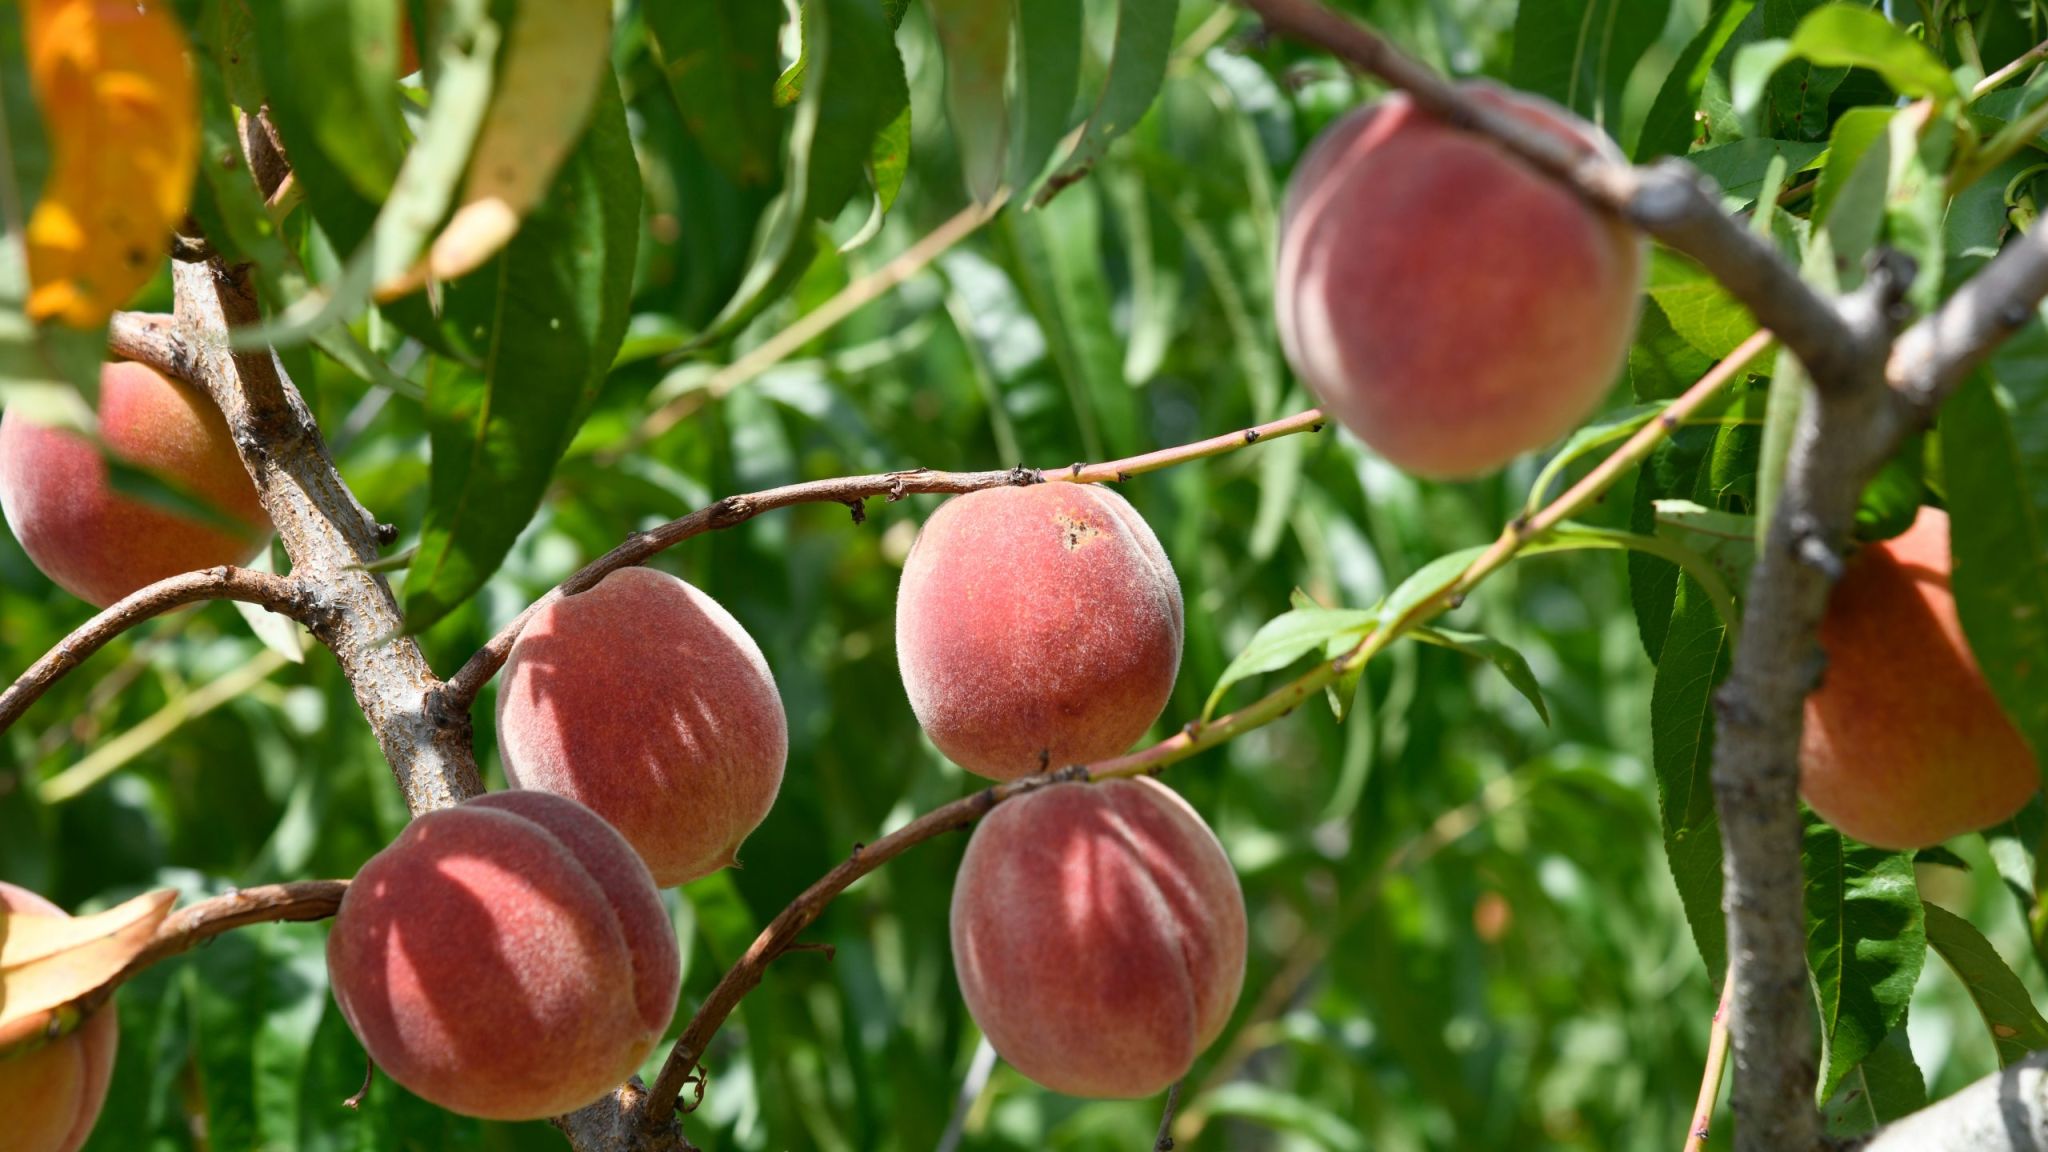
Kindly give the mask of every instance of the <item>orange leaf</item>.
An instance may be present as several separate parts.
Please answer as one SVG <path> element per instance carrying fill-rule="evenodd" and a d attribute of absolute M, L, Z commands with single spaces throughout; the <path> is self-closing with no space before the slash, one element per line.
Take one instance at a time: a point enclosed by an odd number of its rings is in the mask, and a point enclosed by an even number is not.
<path fill-rule="evenodd" d="M 199 144 L 196 87 L 185 57 L 186 38 L 164 0 L 29 0 L 25 14 L 30 77 L 52 151 L 51 170 L 27 229 L 32 289 L 27 308 L 32 319 L 88 328 L 99 325 L 149 279 L 159 265 L 171 229 L 186 213 Z"/>
<path fill-rule="evenodd" d="M 162 889 L 141 895 L 115 908 L 94 915 L 75 918 L 0 911 L 0 1049 L 35 1036 L 50 1026 L 56 1011 L 100 987 L 122 971 L 149 943 L 175 903 L 176 890 Z"/>

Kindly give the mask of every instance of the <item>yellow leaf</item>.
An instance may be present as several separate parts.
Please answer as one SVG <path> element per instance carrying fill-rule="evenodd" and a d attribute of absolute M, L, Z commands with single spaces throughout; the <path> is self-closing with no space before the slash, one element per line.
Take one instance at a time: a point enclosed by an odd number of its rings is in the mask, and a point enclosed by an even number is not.
<path fill-rule="evenodd" d="M 435 279 L 452 279 L 480 266 L 509 241 L 522 218 L 542 200 L 556 172 L 580 136 L 594 104 L 599 81 L 610 66 L 610 4 L 594 0 L 524 0 L 510 29 L 496 89 L 467 171 L 460 206 L 431 247 L 427 265 Z"/>
<path fill-rule="evenodd" d="M 0 911 L 0 1050 L 31 1038 L 49 1029 L 59 1010 L 114 978 L 147 946 L 175 903 L 176 890 L 162 889 L 141 895 L 115 908 L 94 915 L 75 918 Z"/>
<path fill-rule="evenodd" d="M 26 231 L 32 287 L 28 308 L 32 319 L 88 328 L 99 325 L 149 279 L 163 257 L 169 232 L 186 213 L 199 142 L 195 83 L 185 57 L 186 40 L 166 0 L 29 0 L 25 13 L 30 77 L 52 151 L 51 171 Z"/>

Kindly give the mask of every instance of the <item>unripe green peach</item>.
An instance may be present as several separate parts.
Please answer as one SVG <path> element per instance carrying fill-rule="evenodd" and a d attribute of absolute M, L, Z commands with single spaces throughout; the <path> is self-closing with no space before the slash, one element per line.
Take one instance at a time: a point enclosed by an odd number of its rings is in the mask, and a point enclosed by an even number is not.
<path fill-rule="evenodd" d="M 1052 767 L 1095 761 L 1124 752 L 1157 719 L 1171 694 L 1182 650 L 1182 602 L 1171 564 L 1149 526 L 1120 495 L 1098 486 L 1055 482 L 974 492 L 945 502 L 924 525 L 904 566 L 896 613 L 899 666 L 914 714 L 942 753 L 972 772 L 1004 780 Z"/>
<path fill-rule="evenodd" d="M 540 1119 L 573 1111 L 598 1099 L 634 1073 L 669 1025 L 678 994 L 680 962 L 675 936 L 645 865 L 612 828 L 578 803 L 545 793 L 516 791 L 488 795 L 416 818 L 392 844 L 365 864 L 344 896 L 328 940 L 328 960 L 336 1002 L 372 1060 L 399 1084 L 432 1103 L 462 1114 L 498 1120 Z"/>
<path fill-rule="evenodd" d="M 1480 135 L 1452 128 L 1422 109 L 1406 94 L 1395 92 L 1328 127 L 1299 165 L 1284 206 L 1275 289 L 1276 319 L 1285 355 L 1332 416 L 1396 466 L 1424 476 L 1461 477 L 1485 473 L 1562 436 L 1595 411 L 1624 364 L 1639 309 L 1645 244 L 1626 223 L 1592 209 L 1567 188 Z M 1590 153 L 1620 161 L 1618 150 L 1597 129 L 1541 98 L 1482 84 L 1468 84 L 1465 93 Z"/>
<path fill-rule="evenodd" d="M 123 462 L 159 476 L 221 514 L 228 524 L 210 523 L 115 492 L 101 450 L 77 432 L 35 424 L 14 408 L 0 414 L 0 508 L 19 543 L 42 572 L 71 593 L 102 608 L 149 584 L 174 575 L 219 565 L 246 563 L 259 552 L 272 529 L 221 415 L 206 396 L 141 364 L 121 362 L 102 365 L 98 432 L 107 452 Z"/>
<path fill-rule="evenodd" d="M 956 974 L 968 1008 L 998 1054 L 1032 1080 L 1059 1092 L 1085 1097 L 1132 1098 L 1154 1094 L 1181 1078 L 1226 1025 L 1242 988 L 1248 929 L 1241 890 L 1223 849 L 1205 823 L 1179 796 L 1151 779 L 1142 779 L 1057 785 L 1005 801 L 980 823 L 963 858 L 952 899 L 951 932 Z"/>
<path fill-rule="evenodd" d="M 104 1105 L 117 1048 L 118 1028 L 115 1010 L 110 1003 L 96 1010 L 71 1033 L 22 1053 L 0 1056 L 0 1146 L 11 1152 L 75 1152 L 85 1143 Z M 37 894 L 0 881 L 0 909 L 10 912 L 62 917 L 63 911 Z"/>
<path fill-rule="evenodd" d="M 778 793 L 788 749 L 787 719 L 772 675 L 760 650 L 738 621 L 707 595 L 680 579 L 652 569 L 635 567 L 613 572 L 588 591 L 562 598 L 538 611 L 514 644 L 502 677 L 496 723 L 507 776 L 513 786 L 552 792 L 581 802 L 613 824 L 641 855 L 660 887 L 678 885 L 734 863 L 740 843 L 764 820 Z"/>
<path fill-rule="evenodd" d="M 1806 700 L 1801 759 L 1801 793 L 1818 815 L 1853 839 L 1888 849 L 1919 849 L 2002 822 L 2014 815 L 2041 786 L 2041 774 L 2034 755 L 1989 688 L 1967 644 L 1950 587 L 1952 567 L 1947 513 L 1923 506 L 1907 533 L 1862 549 L 1832 593 L 1819 635 L 1828 662 L 1823 682 Z"/>

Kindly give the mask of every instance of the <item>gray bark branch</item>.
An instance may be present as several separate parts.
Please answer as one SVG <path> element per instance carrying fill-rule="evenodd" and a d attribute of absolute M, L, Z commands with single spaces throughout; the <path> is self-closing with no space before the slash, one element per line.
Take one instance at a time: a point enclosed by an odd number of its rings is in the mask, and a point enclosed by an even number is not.
<path fill-rule="evenodd" d="M 173 263 L 176 312 L 171 342 L 157 325 L 137 325 L 123 337 L 138 346 L 153 337 L 176 353 L 172 371 L 207 391 L 225 417 L 245 466 L 292 562 L 292 578 L 321 589 L 322 611 L 308 623 L 316 638 L 334 653 L 414 814 L 455 804 L 482 791 L 466 717 L 439 718 L 430 706 L 438 683 L 415 641 L 403 634 L 403 615 L 384 576 L 364 569 L 380 559 L 375 523 L 342 480 L 307 407 L 268 351 L 232 351 L 229 333 L 261 318 L 244 270 L 230 269 L 217 258 Z"/>
<path fill-rule="evenodd" d="M 2048 1152 L 2048 1053 L 2039 1053 L 1986 1077 L 1890 1125 L 1859 1147 L 1859 1152 Z"/>

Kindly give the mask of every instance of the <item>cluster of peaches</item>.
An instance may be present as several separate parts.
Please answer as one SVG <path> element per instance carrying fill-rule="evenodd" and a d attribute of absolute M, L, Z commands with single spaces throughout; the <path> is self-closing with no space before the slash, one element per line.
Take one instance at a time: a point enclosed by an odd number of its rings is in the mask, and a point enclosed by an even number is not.
<path fill-rule="evenodd" d="M 562 1114 L 597 1099 L 636 1070 L 670 1025 L 678 996 L 679 946 L 657 893 L 731 864 L 778 794 L 788 747 L 785 713 L 763 654 L 730 613 L 683 580 L 632 567 L 538 611 L 510 652 L 496 719 L 509 790 L 421 816 L 358 873 L 333 924 L 328 953 L 335 999 L 375 1063 L 416 1094 L 460 1113 L 511 1120 Z M 1304 158 L 1286 201 L 1276 289 L 1277 326 L 1289 360 L 1338 421 L 1393 463 L 1426 477 L 1476 476 L 1553 441 L 1592 414 L 1618 375 L 1633 333 L 1644 265 L 1642 239 L 1485 139 L 1449 127 L 1397 93 L 1335 123 Z M 1237 1002 L 1246 958 L 1246 909 L 1228 858 L 1201 816 L 1165 786 L 1143 778 L 1049 785 L 999 804 L 974 832 L 956 881 L 950 921 L 956 971 L 968 1008 L 999 1054 L 1041 1085 L 1079 1096 L 1142 1097 L 1175 1082 L 1222 1029 Z M 961 495 L 936 510 L 905 563 L 897 609 L 898 658 L 911 707 L 938 750 L 969 771 L 1000 781 L 1121 754 L 1159 718 L 1176 677 L 1184 630 L 1179 585 L 1155 535 L 1124 499 L 1096 486 L 1057 482 Z M 2005 819 L 2036 790 L 2034 760 L 1975 669 L 1950 597 L 1946 514 L 1926 509 L 1904 537 L 1863 549 L 1836 593 L 1821 635 L 1833 666 L 1808 706 L 1802 782 L 1809 804 L 1850 835 L 1887 847 L 1919 847 Z M 100 606 L 165 576 L 252 557 L 269 528 L 220 416 L 195 392 L 137 364 L 108 364 L 102 375 L 98 445 L 7 412 L 0 420 L 0 502 L 16 537 L 46 575 Z M 97 1114 L 115 1041 L 104 1018 L 0 1067 L 0 1114 L 40 1117 L 27 1152 L 73 1152 Z M 224 515 L 206 524 L 113 493 L 101 448 L 212 503 Z M 1470 94 L 1589 152 L 1614 153 L 1596 130 L 1535 98 L 1477 85 Z M 0 885 L 7 908 L 41 908 L 35 896 Z"/>

